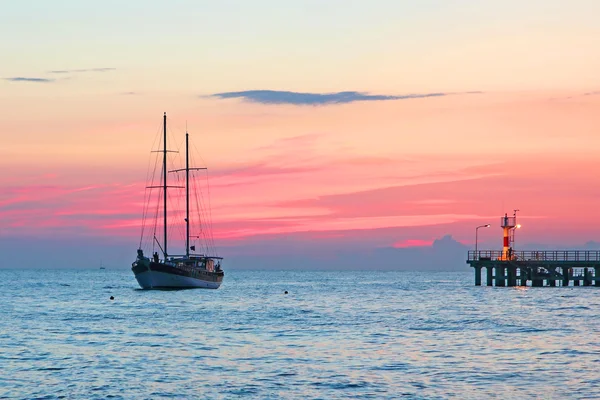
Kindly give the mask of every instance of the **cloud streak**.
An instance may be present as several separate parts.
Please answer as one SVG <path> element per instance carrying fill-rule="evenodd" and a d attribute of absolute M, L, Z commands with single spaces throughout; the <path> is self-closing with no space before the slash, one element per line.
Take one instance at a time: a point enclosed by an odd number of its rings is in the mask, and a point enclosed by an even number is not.
<path fill-rule="evenodd" d="M 375 95 L 354 91 L 346 91 L 334 93 L 312 93 L 285 91 L 266 90 L 247 90 L 249 91 L 228 92 L 216 93 L 209 96 L 224 99 L 241 99 L 256 103 L 282 105 L 280 104 L 300 105 L 311 105 L 315 106 L 320 105 L 343 104 L 362 101 L 381 101 L 413 99 L 445 96 L 457 93 L 445 93 L 441 92 L 417 94 L 397 95 Z M 479 92 L 468 92 L 467 94 L 481 93 Z"/>
<path fill-rule="evenodd" d="M 48 74 L 63 75 L 78 73 L 99 72 L 107 72 L 116 70 L 116 68 L 109 67 L 111 68 L 98 68 L 82 69 L 60 70 L 55 70 L 47 71 Z M 50 83 L 58 81 L 54 78 L 30 77 L 17 76 L 15 77 L 11 77 L 3 78 L 4 80 L 12 82 L 19 82 L 42 83 Z M 61 79 L 70 79 L 68 77 Z"/>
<path fill-rule="evenodd" d="M 82 69 L 60 70 L 54 70 L 48 71 L 48 73 L 53 74 L 63 74 L 76 73 L 97 72 L 107 72 L 116 70 L 116 68 L 109 67 L 107 68 L 98 68 Z"/>
<path fill-rule="evenodd" d="M 45 78 L 29 77 L 9 77 L 3 79 L 8 81 L 15 82 L 23 82 L 42 83 L 48 83 L 53 82 L 56 80 L 54 79 Z"/>

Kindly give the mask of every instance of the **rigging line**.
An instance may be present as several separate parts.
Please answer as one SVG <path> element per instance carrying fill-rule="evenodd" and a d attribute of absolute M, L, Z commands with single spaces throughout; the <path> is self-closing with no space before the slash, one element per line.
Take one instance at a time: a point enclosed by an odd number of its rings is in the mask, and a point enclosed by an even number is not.
<path fill-rule="evenodd" d="M 144 208 L 142 220 L 142 230 L 141 237 L 140 241 L 144 240 L 143 239 L 147 219 L 150 208 L 150 202 L 152 195 L 152 188 L 146 188 L 144 194 Z M 150 186 L 156 186 L 154 185 L 158 163 L 158 157 L 159 156 L 155 157 L 155 162 L 152 174 L 152 178 Z M 145 181 L 148 182 L 148 177 Z"/>
<path fill-rule="evenodd" d="M 146 223 L 147 214 L 149 206 L 149 202 L 151 194 L 148 194 L 148 197 L 146 197 L 147 189 L 144 192 L 144 205 L 142 213 L 142 226 L 140 238 L 140 243 L 139 248 L 141 248 L 143 240 Z M 150 175 L 151 163 L 151 157 L 148 162 L 146 174 L 146 178 L 145 182 L 147 183 Z M 158 125 L 156 131 L 153 143 L 151 148 L 154 148 L 155 145 L 160 132 L 160 125 Z M 155 164 L 153 172 L 153 178 L 156 171 L 156 159 Z"/>
<path fill-rule="evenodd" d="M 171 170 L 178 169 L 175 167 L 181 163 L 180 159 L 181 157 L 180 152 L 179 145 L 176 143 L 175 138 L 171 138 L 171 142 L 169 143 L 174 143 L 175 148 L 176 150 L 171 151 L 171 153 L 175 153 L 173 156 L 167 157 L 167 162 L 169 167 L 171 167 L 167 169 Z"/>
<path fill-rule="evenodd" d="M 199 191 L 197 198 L 200 203 L 199 212 L 200 217 L 203 222 L 203 228 L 201 232 L 205 249 L 207 253 L 212 253 L 211 249 L 210 236 L 210 231 L 207 222 L 206 214 L 205 209 L 205 203 L 203 200 L 203 193 Z"/>
<path fill-rule="evenodd" d="M 208 215 L 206 211 L 206 203 L 204 193 L 200 192 L 199 199 L 202 205 L 202 216 L 204 223 L 205 228 L 203 231 L 204 240 L 205 240 L 207 248 L 211 248 L 212 246 L 211 234 L 209 222 Z"/>
<path fill-rule="evenodd" d="M 212 222 L 210 216 L 211 216 L 210 201 L 210 195 L 206 194 L 204 190 L 197 192 L 197 200 L 200 204 L 199 209 L 199 215 L 202 220 L 203 229 L 201 233 L 205 246 L 207 253 L 211 254 L 216 255 L 216 247 L 214 241 Z M 205 177 L 208 173 L 207 170 L 204 170 Z M 207 201 L 206 197 L 208 197 L 208 203 Z M 207 191 L 209 188 L 207 185 Z M 199 176 L 197 179 L 199 180 Z"/>
<path fill-rule="evenodd" d="M 150 175 L 151 165 L 152 158 L 149 158 L 148 163 L 146 177 L 145 183 L 147 184 L 149 180 Z M 160 125 L 158 125 L 156 131 L 154 140 L 151 149 L 153 149 L 156 144 L 157 140 L 160 136 Z M 157 158 L 155 158 L 154 168 L 152 170 L 152 179 L 154 179 L 156 172 Z M 146 198 L 144 198 L 145 203 L 143 204 L 147 205 L 146 202 Z"/>
<path fill-rule="evenodd" d="M 211 198 L 210 187 L 208 172 L 205 174 L 206 178 L 207 190 L 208 202 L 209 222 L 211 233 L 211 241 L 213 246 L 216 252 L 216 245 L 214 241 L 214 230 L 212 214 Z"/>
<path fill-rule="evenodd" d="M 183 230 L 183 224 L 180 222 L 183 221 L 182 212 L 183 214 L 181 203 L 181 196 L 180 192 L 174 194 L 172 190 L 168 194 L 168 202 L 171 207 L 170 209 L 173 210 L 174 216 L 176 218 L 171 218 L 171 222 L 168 227 L 168 234 L 173 235 L 179 233 L 180 237 L 185 238 L 185 233 Z M 182 179 L 180 174 L 176 172 L 176 176 L 178 187 L 180 184 Z"/>
<path fill-rule="evenodd" d="M 186 237 L 185 220 L 186 216 L 185 211 L 185 204 L 181 204 L 186 202 L 184 201 L 185 197 L 185 192 L 183 189 L 179 194 L 178 199 L 180 214 L 180 221 L 183 221 L 183 223 L 180 223 L 179 226 L 181 236 L 183 239 L 183 248 L 186 249 Z M 180 186 L 185 187 L 185 174 L 181 171 L 177 174 L 179 178 Z"/>
<path fill-rule="evenodd" d="M 171 165 L 172 169 L 175 170 L 175 176 L 178 182 L 178 186 L 184 186 L 184 177 L 178 172 L 182 172 L 178 165 L 181 165 L 183 162 L 183 156 L 181 150 L 185 142 L 185 140 L 179 142 L 177 146 L 178 151 L 177 155 L 177 159 L 178 163 L 175 162 L 175 160 L 172 160 Z M 178 215 L 178 221 L 185 221 L 185 216 L 182 216 L 183 212 L 184 212 L 181 204 L 182 200 L 182 195 L 179 193 L 176 198 L 177 207 Z M 180 232 L 185 242 L 185 234 L 186 233 L 182 232 L 183 228 L 182 224 L 177 224 L 177 226 L 181 232 Z M 172 204 L 176 201 L 171 200 Z"/>
<path fill-rule="evenodd" d="M 195 189 L 193 193 L 193 199 L 192 199 L 196 206 L 196 211 L 195 215 L 198 222 L 197 227 L 198 229 L 195 236 L 198 240 L 198 245 L 201 249 L 204 254 L 209 254 L 204 238 L 204 223 L 202 215 L 202 207 L 198 200 L 198 192 L 200 192 L 199 186 L 197 182 L 197 171 L 193 171 L 192 177 L 194 184 Z"/>
<path fill-rule="evenodd" d="M 146 206 L 146 212 L 144 218 L 144 225 L 146 220 L 149 216 L 150 210 L 150 204 L 153 192 L 153 188 L 147 188 L 145 192 L 149 194 L 146 200 L 145 198 Z M 149 186 L 155 186 L 155 182 L 157 169 L 158 165 L 158 154 L 155 158 L 155 163 L 152 175 L 152 180 L 150 181 L 151 185 Z M 156 229 L 159 209 L 160 199 L 160 194 L 159 196 L 156 212 L 153 236 L 156 234 Z M 149 238 L 152 242 L 152 248 L 155 248 L 153 239 Z"/>
<path fill-rule="evenodd" d="M 159 191 L 158 201 L 157 201 L 155 214 L 154 221 L 154 225 L 153 238 L 156 237 L 156 233 L 158 224 L 160 209 L 163 193 Z M 152 241 L 152 251 L 154 252 L 155 248 L 155 244 L 153 239 Z M 162 179 L 162 172 L 161 170 L 160 179 Z"/>
<path fill-rule="evenodd" d="M 206 182 L 207 186 L 207 194 L 205 197 L 204 193 L 201 193 L 201 200 L 204 205 L 205 215 L 204 217 L 206 222 L 207 228 L 207 241 L 212 248 L 216 251 L 216 246 L 215 246 L 213 230 L 210 200 L 211 200 L 210 192 L 210 187 L 208 181 L 208 173 L 205 171 Z"/>
<path fill-rule="evenodd" d="M 168 208 L 170 209 L 172 214 L 167 227 L 167 233 L 169 236 L 173 236 L 173 230 L 177 223 L 177 219 L 175 214 L 174 216 L 176 210 L 173 198 L 173 191 L 169 191 L 171 192 L 168 192 L 168 197 L 167 202 L 170 207 Z"/>
<path fill-rule="evenodd" d="M 162 126 L 162 122 L 161 124 L 158 124 L 154 139 L 151 148 L 151 150 L 155 148 L 158 139 L 160 142 L 160 131 Z M 148 182 L 149 175 L 152 158 L 149 158 L 148 163 L 146 178 L 146 182 Z M 155 166 L 156 164 L 156 157 L 155 159 Z"/>
<path fill-rule="evenodd" d="M 170 199 L 171 203 L 175 203 L 176 199 L 176 205 L 177 217 L 176 221 L 173 221 L 172 226 L 178 228 L 180 236 L 181 237 L 185 238 L 185 234 L 183 230 L 183 225 L 180 223 L 186 218 L 182 216 L 183 211 L 181 204 L 181 194 L 179 191 L 175 196 L 171 191 L 171 195 Z M 176 181 L 178 186 L 182 186 L 182 179 L 181 175 L 178 171 L 175 175 L 176 177 Z"/>
<path fill-rule="evenodd" d="M 208 223 L 209 221 L 205 212 L 206 206 L 206 201 L 204 201 L 204 192 L 200 189 L 195 191 L 196 196 L 200 195 L 199 202 L 201 203 L 198 207 L 198 211 L 204 225 L 206 225 L 206 229 L 203 231 L 210 231 L 210 227 Z M 199 182 L 200 181 L 199 177 L 200 171 L 195 171 L 194 178 L 197 187 L 201 186 Z M 192 157 L 195 163 L 196 162 L 195 157 L 195 153 Z M 207 170 L 203 170 L 205 174 Z"/>
<path fill-rule="evenodd" d="M 156 230 L 158 222 L 158 214 L 160 211 L 160 199 L 161 201 L 160 190 L 159 193 L 156 205 L 156 209 L 154 217 L 154 227 L 152 237 L 148 239 L 152 241 L 152 249 L 154 250 L 155 247 L 153 238 L 156 236 Z M 148 188 L 147 191 L 148 195 L 147 204 L 147 208 L 145 218 L 146 220 L 149 216 L 150 212 L 150 202 L 152 198 L 153 193 L 153 188 Z M 152 176 L 152 182 L 151 187 L 154 183 L 156 178 L 156 172 L 157 166 L 155 163 L 154 170 Z M 161 175 L 163 174 L 158 174 Z"/>
<path fill-rule="evenodd" d="M 145 189 L 144 195 L 144 207 L 142 217 L 142 227 L 141 232 L 140 243 L 139 247 L 141 250 L 145 231 L 146 227 L 147 216 L 149 211 L 149 198 L 150 196 L 148 194 L 148 201 L 146 201 L 146 192 L 150 190 L 149 189 Z"/>
<path fill-rule="evenodd" d="M 199 190 L 195 191 L 195 197 L 198 213 L 198 217 L 201 222 L 200 227 L 206 229 L 201 229 L 200 234 L 203 238 L 208 254 L 212 247 L 216 251 L 216 246 L 214 241 L 212 215 L 212 210 L 210 202 L 210 187 L 208 184 L 208 173 L 205 169 L 208 195 L 208 214 L 204 211 L 206 207 L 206 202 L 204 199 L 204 193 Z M 194 161 L 194 165 L 196 165 L 195 158 L 196 154 L 201 160 L 203 165 L 207 165 L 202 157 L 194 141 L 192 145 L 195 151 L 191 152 L 191 156 Z M 200 192 L 200 199 L 198 196 L 198 192 Z M 199 205 L 202 204 L 202 207 Z"/>
<path fill-rule="evenodd" d="M 194 181 L 196 189 L 193 194 L 194 194 L 194 200 L 196 204 L 196 211 L 198 219 L 200 231 L 198 233 L 204 240 L 205 238 L 204 219 L 202 215 L 203 208 L 198 195 L 201 191 L 197 182 L 197 171 L 194 171 L 193 176 Z M 205 239 L 202 243 L 203 249 L 205 246 Z"/>
<path fill-rule="evenodd" d="M 187 216 L 189 219 L 188 223 L 191 227 L 193 219 L 186 212 L 186 208 L 188 204 L 185 200 L 186 191 L 182 191 L 179 200 L 185 204 L 180 207 L 181 211 L 181 220 L 184 223 L 180 225 L 181 232 L 181 236 L 183 239 L 183 248 L 186 249 L 186 255 L 189 250 L 188 248 L 187 250 L 188 242 L 187 236 L 189 233 L 186 226 L 185 220 Z M 185 171 L 180 171 L 176 174 L 179 176 L 181 182 L 181 186 L 185 187 L 186 185 Z"/>
<path fill-rule="evenodd" d="M 197 172 L 198 171 L 194 170 L 190 172 L 190 184 L 194 189 L 191 193 L 191 209 L 190 218 L 192 218 L 194 222 L 193 224 L 194 230 L 193 236 L 196 240 L 193 243 L 199 247 L 198 252 L 206 254 L 204 243 L 202 240 L 202 236 L 203 222 L 200 216 L 201 208 L 197 201 L 197 194 L 199 190 L 196 178 Z M 193 153 L 190 156 L 192 164 L 196 165 L 194 160 Z"/>
<path fill-rule="evenodd" d="M 194 200 L 196 204 L 196 211 L 198 219 L 198 227 L 199 231 L 197 231 L 197 235 L 199 240 L 203 235 L 203 221 L 201 215 L 201 207 L 198 200 L 198 190 L 195 190 L 193 194 L 194 194 Z M 200 245 L 202 248 L 203 251 L 205 246 L 204 243 L 205 242 L 201 242 Z"/>
<path fill-rule="evenodd" d="M 174 122 L 171 122 L 170 125 L 173 129 L 175 131 L 180 133 L 183 132 L 183 133 L 187 132 L 187 120 L 186 123 L 186 127 L 185 129 L 181 126 L 178 124 Z M 182 142 L 181 148 L 183 148 L 183 144 Z"/>
<path fill-rule="evenodd" d="M 203 225 L 204 229 L 201 232 L 207 251 L 207 253 L 212 253 L 212 239 L 211 232 L 209 224 L 209 221 L 207 217 L 206 208 L 206 203 L 204 193 L 201 191 L 197 191 L 197 200 L 201 205 L 199 206 L 200 216 L 203 221 Z"/>
<path fill-rule="evenodd" d="M 203 165 L 207 166 L 207 164 L 204 159 L 203 159 L 199 150 L 195 144 L 196 143 L 192 142 L 192 146 L 194 147 L 196 153 L 200 159 L 200 160 L 202 164 Z"/>
<path fill-rule="evenodd" d="M 204 201 L 209 204 L 204 208 L 207 209 L 205 218 L 207 222 L 207 226 L 209 227 L 208 232 L 208 241 L 214 252 L 216 253 L 217 251 L 216 245 L 214 239 L 214 230 L 212 218 L 212 211 L 210 202 L 211 200 L 210 194 L 207 193 L 207 197 L 206 195 L 208 201 Z M 209 188 L 207 188 L 208 192 Z M 203 199 L 204 200 L 204 196 Z"/>
<path fill-rule="evenodd" d="M 170 141 L 170 143 L 174 143 L 176 146 L 176 153 L 177 157 L 181 157 L 181 153 L 182 143 L 184 142 L 180 141 L 178 142 L 176 139 L 175 133 L 173 129 L 173 125 L 175 125 L 175 123 L 172 119 L 168 118 L 167 121 L 168 123 L 167 128 L 167 132 L 168 138 Z"/>
<path fill-rule="evenodd" d="M 209 236 L 207 240 L 216 252 L 216 246 L 214 240 L 214 228 L 212 218 L 212 212 L 211 199 L 210 186 L 208 176 L 208 170 L 204 170 L 205 174 L 206 186 L 207 190 L 208 204 L 206 208 L 208 209 L 208 215 L 205 217 L 207 228 L 209 231 Z M 198 155 L 202 161 L 202 163 L 206 165 L 205 161 L 197 150 Z M 204 200 L 204 195 L 202 199 Z"/>

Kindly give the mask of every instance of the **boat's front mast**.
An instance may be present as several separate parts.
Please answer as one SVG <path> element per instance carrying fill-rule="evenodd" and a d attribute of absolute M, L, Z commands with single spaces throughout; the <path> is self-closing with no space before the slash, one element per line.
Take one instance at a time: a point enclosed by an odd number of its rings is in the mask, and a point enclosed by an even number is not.
<path fill-rule="evenodd" d="M 164 258 L 166 262 L 167 256 L 167 144 L 166 111 L 163 118 L 163 200 L 164 222 Z"/>
<path fill-rule="evenodd" d="M 186 257 L 189 258 L 190 249 L 189 240 L 190 236 L 189 227 L 190 227 L 189 222 L 189 147 L 188 149 L 189 137 L 187 130 L 186 132 L 186 219 L 185 217 L 186 225 Z"/>

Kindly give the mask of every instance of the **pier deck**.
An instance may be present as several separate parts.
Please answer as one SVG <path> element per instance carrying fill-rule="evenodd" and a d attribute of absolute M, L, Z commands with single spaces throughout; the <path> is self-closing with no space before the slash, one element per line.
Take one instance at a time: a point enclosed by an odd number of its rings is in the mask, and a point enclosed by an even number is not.
<path fill-rule="evenodd" d="M 527 286 L 529 282 L 533 287 L 550 286 L 557 286 L 557 280 L 560 286 L 600 286 L 600 251 L 560 250 L 526 251 L 514 251 L 508 258 L 502 251 L 494 250 L 482 250 L 480 251 L 469 251 L 467 263 L 474 268 L 475 276 L 475 285 L 480 286 L 482 268 L 486 269 L 487 286 Z"/>

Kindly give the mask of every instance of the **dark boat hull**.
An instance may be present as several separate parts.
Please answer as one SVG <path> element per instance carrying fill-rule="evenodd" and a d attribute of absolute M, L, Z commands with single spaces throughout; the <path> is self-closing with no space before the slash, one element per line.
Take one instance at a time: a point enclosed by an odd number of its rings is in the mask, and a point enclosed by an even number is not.
<path fill-rule="evenodd" d="M 189 288 L 195 288 L 218 289 L 222 282 L 224 275 L 222 271 L 215 272 L 184 266 L 178 266 L 161 263 L 149 262 L 135 262 L 131 268 L 141 288 L 146 289 L 166 289 Z"/>

